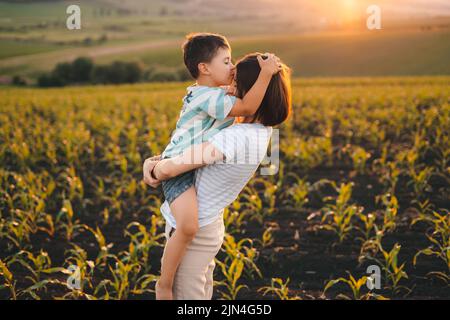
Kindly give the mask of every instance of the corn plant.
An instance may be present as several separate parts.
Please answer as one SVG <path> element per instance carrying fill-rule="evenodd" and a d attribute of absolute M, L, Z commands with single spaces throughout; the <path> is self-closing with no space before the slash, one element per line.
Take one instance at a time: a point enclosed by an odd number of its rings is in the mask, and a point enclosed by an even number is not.
<path fill-rule="evenodd" d="M 382 255 L 383 259 L 379 259 L 375 256 L 366 255 L 360 260 L 364 260 L 366 259 L 375 261 L 378 265 L 382 266 L 385 274 L 385 282 L 387 287 L 390 288 L 393 294 L 398 293 L 400 289 L 404 289 L 408 294 L 412 291 L 405 286 L 399 284 L 402 279 L 408 279 L 408 274 L 404 271 L 405 263 L 398 265 L 398 255 L 400 251 L 401 247 L 397 242 L 389 252 L 382 247 L 381 242 L 378 242 L 378 248 Z"/>
<path fill-rule="evenodd" d="M 227 291 L 221 293 L 225 299 L 235 299 L 239 291 L 248 286 L 238 284 L 244 269 L 248 277 L 253 278 L 254 271 L 260 277 L 262 277 L 261 272 L 255 263 L 256 255 L 257 253 L 255 248 L 253 248 L 253 243 L 251 239 L 245 238 L 236 242 L 235 238 L 226 232 L 221 250 L 226 253 L 226 258 L 222 261 L 215 259 L 216 263 L 220 266 L 222 273 L 225 278 L 223 281 L 218 281 L 217 284 L 225 287 Z M 245 265 L 247 268 L 243 269 Z"/>
<path fill-rule="evenodd" d="M 311 187 L 310 183 L 306 181 L 306 177 L 303 179 L 294 173 L 290 173 L 286 176 L 292 176 L 297 180 L 292 186 L 287 189 L 286 196 L 286 202 L 291 203 L 296 208 L 300 209 L 304 207 L 309 201 L 308 197 L 308 193 L 310 192 Z"/>
<path fill-rule="evenodd" d="M 156 291 L 149 287 L 151 283 L 156 283 L 156 282 L 159 278 L 159 276 L 152 274 L 144 274 L 144 275 L 136 279 L 136 281 L 133 287 L 130 291 L 130 293 L 137 295 L 141 295 L 147 293 L 153 293 Z"/>
<path fill-rule="evenodd" d="M 5 288 L 9 290 L 12 301 L 17 299 L 16 283 L 18 282 L 14 279 L 14 277 L 12 273 L 9 269 L 7 265 L 0 258 L 0 274 L 4 279 L 4 283 L 0 286 L 0 290 L 5 289 Z"/>
<path fill-rule="evenodd" d="M 352 300 L 350 299 L 359 300 L 369 300 L 373 298 L 379 300 L 383 300 L 387 299 L 382 295 L 376 294 L 370 291 L 364 294 L 363 294 L 361 289 L 365 286 L 368 280 L 368 276 L 364 276 L 358 279 L 355 279 L 350 272 L 347 271 L 348 275 L 348 279 L 342 277 L 334 280 L 330 280 L 326 285 L 323 291 L 323 295 L 332 287 L 339 283 L 343 283 L 347 285 L 351 289 L 352 293 L 352 297 L 341 293 L 336 296 L 336 298 L 341 299 Z"/>
<path fill-rule="evenodd" d="M 359 265 L 362 265 L 366 258 L 369 257 L 375 257 L 379 252 L 381 246 L 381 242 L 384 235 L 384 233 L 383 229 L 381 229 L 375 224 L 373 224 L 373 228 L 374 234 L 365 240 L 363 242 L 360 249 L 359 258 L 358 256 Z"/>
<path fill-rule="evenodd" d="M 72 248 L 66 251 L 69 256 L 65 260 L 65 264 L 69 266 L 73 266 L 76 268 L 80 286 L 77 288 L 68 288 L 72 290 L 61 298 L 63 299 L 71 297 L 76 298 L 83 297 L 90 298 L 86 291 L 89 289 L 93 289 L 92 277 L 94 276 L 95 265 L 94 261 L 88 259 L 86 251 L 76 244 L 72 243 Z M 69 275 L 73 275 L 69 267 L 61 271 L 64 274 Z"/>
<path fill-rule="evenodd" d="M 429 247 L 418 251 L 413 258 L 413 264 L 416 265 L 418 256 L 422 255 L 435 256 L 440 259 L 446 264 L 448 273 L 450 273 L 450 215 L 448 212 L 441 214 L 437 212 L 433 212 L 433 217 L 425 216 L 419 217 L 412 222 L 413 225 L 419 221 L 424 221 L 432 225 L 431 234 L 429 231 L 426 235 L 431 244 Z M 448 281 L 450 279 L 447 274 L 440 272 L 434 272 L 430 273 Z"/>
<path fill-rule="evenodd" d="M 96 240 L 100 250 L 95 260 L 95 266 L 100 267 L 98 268 L 102 269 L 106 266 L 108 257 L 109 258 L 114 258 L 115 256 L 109 253 L 109 250 L 113 247 L 113 243 L 107 243 L 105 238 L 103 234 L 98 226 L 94 229 L 88 226 L 84 227 L 93 234 Z"/>
<path fill-rule="evenodd" d="M 338 235 L 339 243 L 342 243 L 349 233 L 354 227 L 352 219 L 354 215 L 356 215 L 362 211 L 362 208 L 355 205 L 348 204 L 351 197 L 353 183 L 351 182 L 346 184 L 342 183 L 338 188 L 334 182 L 331 182 L 338 194 L 336 199 L 329 197 L 325 197 L 323 201 L 335 200 L 335 204 L 326 204 L 325 213 L 322 218 L 320 227 L 321 229 L 330 230 L 334 232 Z"/>
<path fill-rule="evenodd" d="M 437 174 L 441 176 L 448 181 L 449 177 L 445 174 L 448 169 L 448 165 L 450 158 L 450 150 L 448 147 L 450 144 L 450 138 L 444 127 L 435 126 L 434 147 L 430 149 L 436 156 L 434 161 L 437 170 Z"/>
<path fill-rule="evenodd" d="M 397 185 L 399 178 L 402 173 L 402 170 L 399 164 L 400 160 L 387 161 L 388 157 L 389 144 L 384 145 L 382 150 L 382 154 L 380 158 L 373 161 L 372 167 L 373 171 L 377 173 L 380 181 L 385 187 L 385 192 L 392 194 L 395 194 Z"/>
<path fill-rule="evenodd" d="M 243 203 L 243 208 L 241 212 L 245 212 L 247 216 L 249 216 L 249 220 L 255 220 L 262 224 L 264 217 L 264 213 L 265 213 L 263 201 L 257 191 L 249 186 L 246 186 L 243 193 L 239 196 L 239 201 Z"/>
<path fill-rule="evenodd" d="M 254 241 L 259 243 L 263 249 L 273 244 L 274 242 L 274 238 L 273 233 L 274 227 L 272 226 L 268 226 L 264 231 L 261 237 L 261 239 L 254 239 Z"/>
<path fill-rule="evenodd" d="M 229 234 L 238 233 L 242 232 L 242 227 L 248 218 L 249 215 L 251 215 L 251 210 L 241 210 L 242 206 L 240 202 L 236 199 L 229 207 L 224 209 L 223 217 L 224 223 L 226 229 Z"/>
<path fill-rule="evenodd" d="M 247 266 L 246 271 L 249 276 L 253 278 L 253 273 L 255 273 L 260 277 L 262 277 L 261 271 L 260 271 L 255 262 L 257 255 L 257 250 L 253 246 L 253 241 L 248 238 L 243 238 L 238 241 L 231 235 L 227 233 L 224 238 L 223 246 L 222 250 L 227 254 L 225 261 L 232 261 L 236 259 L 242 259 L 246 266 Z"/>
<path fill-rule="evenodd" d="M 273 231 L 272 227 L 268 227 L 263 233 L 262 238 L 262 244 L 263 248 L 264 248 L 273 244 L 274 242 Z"/>
<path fill-rule="evenodd" d="M 63 206 L 58 214 L 56 218 L 55 224 L 57 225 L 57 230 L 63 230 L 64 234 L 67 241 L 70 241 L 80 232 L 78 231 L 89 228 L 84 224 L 81 224 L 78 219 L 74 220 L 74 212 L 70 200 L 63 200 Z"/>
<path fill-rule="evenodd" d="M 306 139 L 299 137 L 295 137 L 295 141 L 284 139 L 280 141 L 281 148 L 286 155 L 288 161 L 296 161 L 302 168 L 311 169 L 316 167 L 323 163 L 330 161 L 333 151 L 331 138 L 329 135 L 324 137 L 310 137 Z"/>
<path fill-rule="evenodd" d="M 149 261 L 149 256 L 150 250 L 154 247 L 160 247 L 163 245 L 158 241 L 165 235 L 162 233 L 157 234 L 157 225 L 159 220 L 157 216 L 153 215 L 151 218 L 151 224 L 149 229 L 146 228 L 146 226 L 138 222 L 133 222 L 128 225 L 125 231 L 125 236 L 129 236 L 131 239 L 128 250 L 127 252 L 124 252 L 125 257 L 121 260 L 134 264 L 139 264 L 144 267 L 144 273 L 147 273 L 150 268 Z M 136 228 L 136 232 L 132 231 Z"/>
<path fill-rule="evenodd" d="M 241 277 L 244 266 L 244 260 L 238 256 L 228 265 L 224 262 L 216 260 L 216 262 L 221 269 L 225 280 L 221 281 L 215 281 L 216 285 L 225 287 L 227 291 L 220 291 L 224 299 L 231 300 L 236 300 L 238 294 L 241 289 L 245 288 L 249 289 L 247 285 L 237 284 Z"/>
<path fill-rule="evenodd" d="M 262 292 L 264 297 L 268 293 L 275 294 L 281 300 L 301 300 L 300 296 L 294 295 L 296 296 L 290 296 L 289 293 L 289 289 L 288 285 L 290 281 L 288 277 L 286 281 L 282 281 L 284 280 L 280 278 L 272 278 L 271 281 L 271 285 L 269 286 L 262 287 L 258 289 L 258 292 Z"/>
<path fill-rule="evenodd" d="M 52 194 L 56 186 L 55 183 L 46 171 L 40 176 L 28 170 L 21 176 L 12 173 L 11 177 L 15 180 L 16 186 L 12 185 L 2 192 L 2 197 L 4 201 L 5 208 L 8 208 L 10 215 L 8 220 L 11 224 L 12 231 L 10 239 L 17 245 L 17 241 L 14 241 L 14 237 L 23 246 L 23 240 L 27 240 L 29 235 L 41 231 L 45 232 L 52 237 L 54 233 L 54 225 L 52 215 L 44 212 L 47 198 Z"/>
<path fill-rule="evenodd" d="M 113 279 L 105 279 L 99 284 L 95 290 L 94 295 L 98 294 L 102 288 L 105 292 L 104 298 L 112 298 L 120 300 L 128 298 L 130 293 L 134 290 L 132 285 L 136 283 L 137 276 L 141 268 L 138 263 L 125 263 L 119 259 L 116 258 L 115 268 L 108 266 Z"/>
<path fill-rule="evenodd" d="M 350 153 L 350 157 L 351 157 L 354 169 L 355 170 L 360 174 L 364 174 L 366 170 L 366 163 L 367 161 L 371 156 L 372 155 L 363 148 L 358 146 L 352 146 Z"/>
<path fill-rule="evenodd" d="M 42 279 L 42 274 L 50 274 L 58 272 L 64 269 L 58 267 L 52 268 L 51 265 L 51 260 L 47 252 L 45 252 L 42 249 L 36 257 L 33 253 L 23 250 L 22 250 L 12 257 L 10 264 L 17 263 L 27 269 L 31 274 L 31 276 L 26 276 L 25 279 L 29 280 L 32 284 L 30 287 L 21 291 L 20 294 L 28 294 L 35 299 L 41 299 L 36 292 L 43 288 L 46 293 L 47 289 L 46 286 L 54 281 L 50 279 Z"/>
<path fill-rule="evenodd" d="M 423 199 L 425 192 L 429 192 L 432 190 L 431 187 L 428 182 L 434 172 L 434 171 L 433 167 L 426 167 L 422 169 L 418 171 L 417 172 L 415 168 L 411 168 L 409 172 L 412 179 L 411 181 L 408 181 L 408 185 L 413 185 L 414 193 L 416 197 L 420 200 Z"/>
<path fill-rule="evenodd" d="M 262 217 L 270 216 L 273 215 L 276 210 L 276 204 L 278 189 L 279 188 L 277 184 L 265 179 L 255 179 L 254 183 L 259 183 L 263 185 L 264 190 L 262 194 L 263 195 L 262 200 L 263 205 L 262 210 Z M 254 190 L 255 192 L 253 193 L 259 193 Z"/>
<path fill-rule="evenodd" d="M 363 227 L 355 226 L 355 229 L 361 232 L 363 236 L 364 237 L 360 237 L 356 238 L 359 239 L 363 241 L 363 242 L 367 241 L 371 238 L 371 234 L 375 232 L 377 227 L 376 224 L 376 215 L 373 213 L 365 214 L 362 212 L 358 212 L 357 216 L 361 221 L 363 225 Z"/>
<path fill-rule="evenodd" d="M 384 258 L 384 262 L 383 267 L 386 273 L 387 277 L 390 281 L 391 288 L 394 293 L 401 289 L 406 289 L 407 292 L 410 292 L 410 289 L 404 286 L 399 285 L 399 283 L 403 278 L 408 279 L 408 275 L 404 270 L 405 262 L 398 267 L 398 254 L 401 248 L 401 247 L 397 242 L 389 252 L 380 247 L 380 251 L 382 252 Z"/>
<path fill-rule="evenodd" d="M 382 230 L 384 231 L 391 232 L 395 230 L 396 226 L 396 220 L 399 206 L 397 198 L 393 195 L 389 194 L 384 194 L 376 197 L 376 201 L 377 203 L 381 202 L 385 207 L 383 214 L 383 223 Z"/>
<path fill-rule="evenodd" d="M 7 239 L 9 239 L 17 248 L 24 249 L 26 248 L 27 244 L 30 240 L 30 236 L 32 233 L 33 228 L 30 222 L 30 212 L 24 211 L 19 209 L 15 209 L 11 217 L 5 223 L 5 229 L 8 231 L 5 235 Z"/>
<path fill-rule="evenodd" d="M 63 176 L 68 185 L 68 200 L 73 201 L 77 199 L 83 199 L 84 193 L 84 189 L 83 184 L 81 179 L 77 176 L 75 168 L 71 166 L 71 167 L 67 168 L 64 176 Z"/>
<path fill-rule="evenodd" d="M 434 207 L 433 203 L 431 203 L 429 199 L 427 199 L 423 201 L 415 201 L 415 206 L 416 204 L 417 208 L 413 208 L 417 211 L 418 215 L 411 223 L 410 226 L 412 226 L 419 221 L 428 221 L 429 218 L 433 218 Z"/>

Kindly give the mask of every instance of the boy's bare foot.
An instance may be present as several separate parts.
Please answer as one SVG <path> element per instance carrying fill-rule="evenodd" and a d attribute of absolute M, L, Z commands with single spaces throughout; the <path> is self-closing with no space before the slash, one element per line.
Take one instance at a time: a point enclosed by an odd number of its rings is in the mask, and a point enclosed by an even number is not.
<path fill-rule="evenodd" d="M 173 297 L 172 288 L 168 286 L 161 285 L 159 281 L 160 280 L 158 280 L 155 287 L 156 293 L 156 300 L 173 300 Z"/>

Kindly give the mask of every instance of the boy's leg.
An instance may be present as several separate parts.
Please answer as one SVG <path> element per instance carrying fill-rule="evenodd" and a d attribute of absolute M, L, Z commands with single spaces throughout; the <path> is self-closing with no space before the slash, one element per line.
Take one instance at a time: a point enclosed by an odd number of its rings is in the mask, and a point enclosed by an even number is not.
<path fill-rule="evenodd" d="M 177 226 L 174 232 L 167 242 L 164 251 L 161 264 L 161 276 L 157 284 L 156 293 L 158 299 L 172 299 L 172 289 L 174 277 L 179 264 L 185 252 L 187 247 L 194 237 L 198 229 L 198 210 L 196 194 L 194 186 L 192 186 L 175 199 L 170 205 L 171 212 L 175 218 Z"/>

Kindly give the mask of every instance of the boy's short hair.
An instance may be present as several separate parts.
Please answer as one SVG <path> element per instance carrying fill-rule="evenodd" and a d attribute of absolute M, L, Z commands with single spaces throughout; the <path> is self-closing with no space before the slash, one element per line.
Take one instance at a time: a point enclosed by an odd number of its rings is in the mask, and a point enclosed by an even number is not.
<path fill-rule="evenodd" d="M 182 45 L 184 60 L 184 62 L 189 72 L 193 78 L 197 79 L 199 75 L 198 64 L 201 63 L 208 63 L 213 59 L 217 52 L 219 48 L 226 48 L 230 49 L 230 46 L 227 40 L 224 36 L 218 34 L 208 33 L 191 33 L 186 36 L 186 40 Z"/>

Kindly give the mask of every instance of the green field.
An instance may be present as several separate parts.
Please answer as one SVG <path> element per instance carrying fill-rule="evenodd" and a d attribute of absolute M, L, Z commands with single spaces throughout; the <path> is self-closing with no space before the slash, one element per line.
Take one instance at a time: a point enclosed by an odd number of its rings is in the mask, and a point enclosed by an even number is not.
<path fill-rule="evenodd" d="M 17 56 L 30 55 L 39 53 L 52 51 L 61 49 L 59 46 L 50 44 L 42 44 L 38 42 L 32 43 L 34 42 L 17 43 L 17 41 L 9 40 L 3 40 L 1 44 L 0 60 L 3 59 Z"/>
<path fill-rule="evenodd" d="M 234 58 L 238 58 L 247 53 L 256 51 L 265 52 L 274 52 L 293 68 L 297 76 L 360 76 L 405 75 L 444 75 L 450 73 L 450 32 L 394 32 L 378 33 L 364 32 L 362 33 L 327 34 L 295 36 L 285 36 L 236 39 L 231 40 Z M 176 66 L 183 65 L 179 47 L 172 48 L 165 48 L 147 52 L 121 56 L 121 59 L 139 59 L 148 65 L 157 64 L 168 66 Z M 100 61 L 110 61 L 116 57 L 103 57 Z"/>
<path fill-rule="evenodd" d="M 273 36 L 246 38 L 230 38 L 233 49 L 233 55 L 236 59 L 248 52 L 274 52 L 278 55 L 293 69 L 296 76 L 372 76 L 395 75 L 443 75 L 450 74 L 450 64 L 448 58 L 450 54 L 450 32 L 400 32 L 372 33 L 367 32 L 352 34 L 328 34 L 278 37 Z M 25 75 L 35 75 L 42 71 L 50 70 L 57 61 L 73 60 L 76 56 L 92 56 L 97 63 L 106 63 L 116 60 L 141 61 L 146 66 L 154 66 L 177 67 L 182 66 L 182 60 L 180 47 L 183 37 L 171 40 L 135 41 L 112 46 L 104 45 L 91 48 L 79 48 L 67 49 L 34 55 L 30 53 L 24 57 L 18 57 L 0 60 L 0 73 L 10 75 L 19 72 Z M 40 50 L 39 47 L 28 46 L 29 50 Z M 9 52 L 15 51 L 10 47 Z"/>
<path fill-rule="evenodd" d="M 293 81 L 293 115 L 280 129 L 280 171 L 272 176 L 255 175 L 236 200 L 225 211 L 226 238 L 216 261 L 214 299 L 340 299 L 448 299 L 450 275 L 449 243 L 450 217 L 448 204 L 449 182 L 450 81 L 448 77 L 340 78 L 299 79 Z M 158 279 L 164 236 L 164 220 L 159 210 L 163 197 L 160 189 L 151 189 L 142 182 L 142 163 L 145 158 L 160 153 L 168 142 L 180 109 L 180 100 L 188 83 L 158 83 L 114 86 L 69 87 L 60 89 L 0 87 L 0 299 L 154 299 L 154 283 Z M 379 265 L 383 271 L 381 289 L 369 291 L 364 284 L 367 265 Z M 70 265 L 78 266 L 83 284 L 79 290 L 66 287 Z M 341 279 L 355 278 L 363 285 L 356 291 Z"/>

